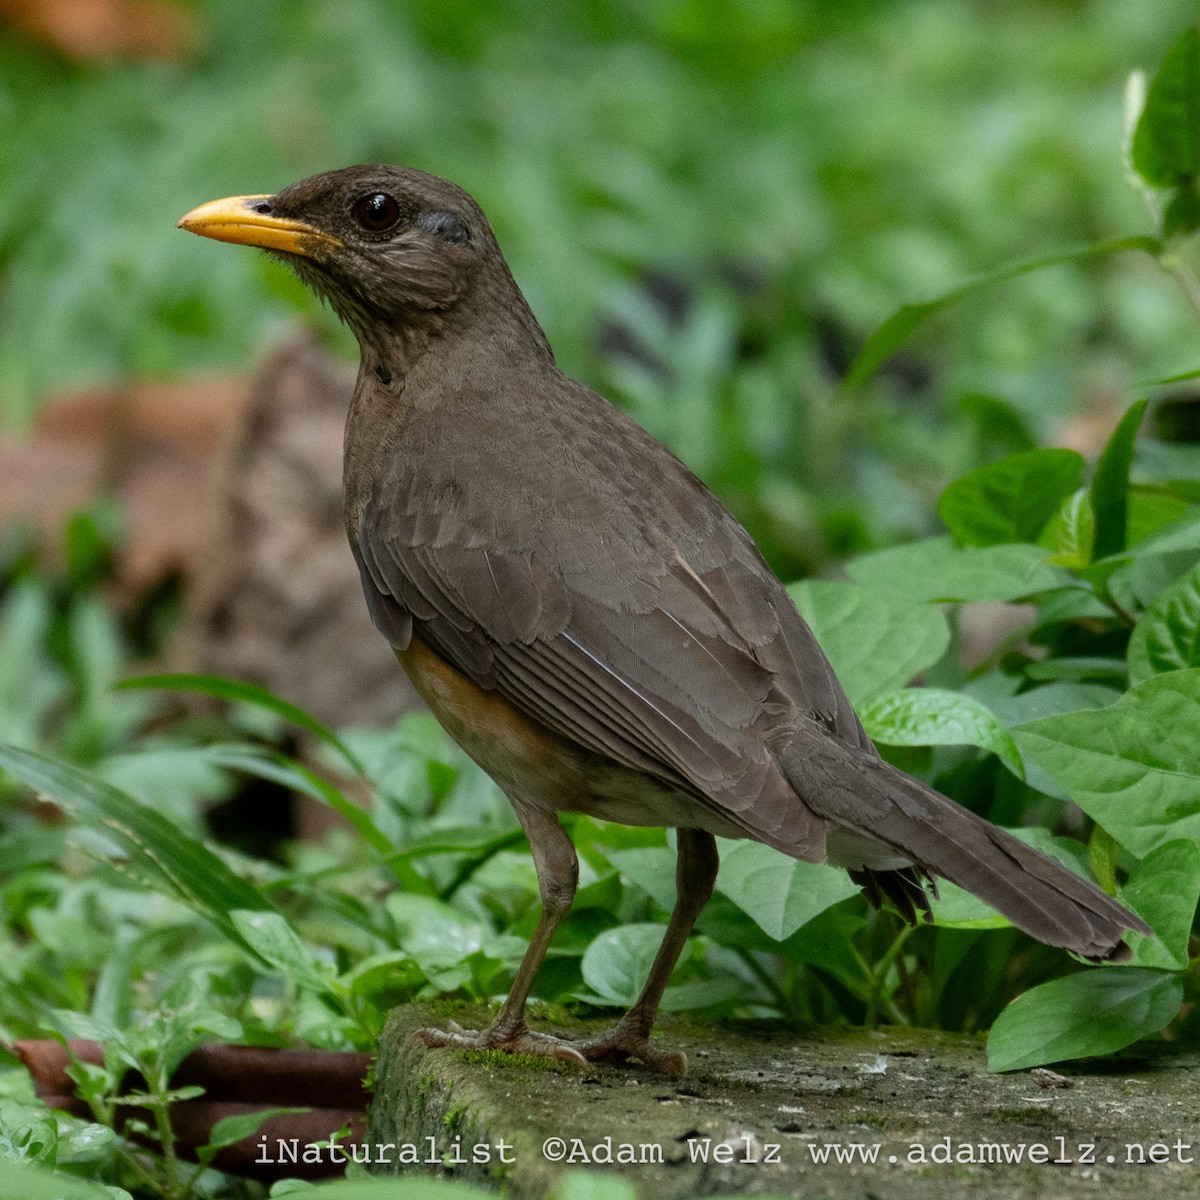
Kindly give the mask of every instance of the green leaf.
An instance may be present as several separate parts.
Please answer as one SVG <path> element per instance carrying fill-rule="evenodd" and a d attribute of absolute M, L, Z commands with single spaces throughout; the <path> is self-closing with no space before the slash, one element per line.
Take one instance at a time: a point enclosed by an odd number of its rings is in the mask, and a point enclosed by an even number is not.
<path fill-rule="evenodd" d="M 1146 408 L 1146 400 L 1138 400 L 1127 410 L 1111 436 L 1099 460 L 1091 486 L 1090 495 L 1095 524 L 1093 562 L 1119 553 L 1127 546 L 1127 519 L 1129 476 L 1137 433 Z"/>
<path fill-rule="evenodd" d="M 1183 552 L 1193 553 L 1200 549 L 1200 507 L 1192 506 L 1188 513 L 1164 526 L 1161 530 L 1144 539 L 1134 549 L 1133 553 L 1139 558 L 1154 555 L 1165 555 Z"/>
<path fill-rule="evenodd" d="M 1188 945 L 1200 895 L 1200 847 L 1191 841 L 1177 840 L 1162 845 L 1143 860 L 1121 893 L 1121 900 L 1146 920 L 1156 932 L 1156 938 L 1130 932 L 1128 936 L 1133 949 L 1132 965 L 1182 971 L 1189 965 Z"/>
<path fill-rule="evenodd" d="M 195 1150 L 197 1161 L 208 1165 L 220 1150 L 255 1135 L 266 1121 L 276 1116 L 310 1112 L 310 1108 L 298 1107 L 279 1107 L 259 1110 L 225 1117 L 215 1122 L 210 1131 L 208 1142 Z"/>
<path fill-rule="evenodd" d="M 963 929 L 997 929 L 1011 926 L 1011 922 L 985 902 L 968 891 L 940 877 L 937 881 L 938 897 L 930 897 L 930 903 L 934 918 L 934 924 L 939 927 Z"/>
<path fill-rule="evenodd" d="M 623 877 L 642 889 L 663 909 L 671 912 L 676 901 L 675 876 L 676 854 L 675 849 L 664 847 L 639 847 L 622 850 L 610 851 L 607 856 L 609 861 Z"/>
<path fill-rule="evenodd" d="M 1131 636 L 1128 648 L 1128 660 L 1131 683 L 1139 683 L 1158 673 L 1200 667 L 1200 563 L 1193 568 L 1160 594 L 1140 619 Z"/>
<path fill-rule="evenodd" d="M 792 859 L 762 844 L 748 841 L 721 842 L 721 861 L 716 888 L 747 914 L 771 938 L 781 942 L 828 908 L 858 893 L 859 889 L 841 868 Z"/>
<path fill-rule="evenodd" d="M 230 912 L 230 918 L 245 942 L 251 946 L 261 959 L 280 970 L 296 983 L 322 993 L 330 992 L 333 975 L 332 967 L 322 962 L 304 943 L 280 912 L 255 910 L 235 910 Z"/>
<path fill-rule="evenodd" d="M 1194 510 L 1193 503 L 1181 496 L 1169 493 L 1166 488 L 1174 485 L 1166 485 L 1162 488 L 1138 484 L 1131 482 L 1129 487 L 1127 521 L 1127 544 L 1130 549 L 1139 550 L 1141 544 L 1152 538 L 1161 531 L 1173 526 L 1175 522 L 1190 515 Z"/>
<path fill-rule="evenodd" d="M 94 1184 L 78 1178 L 19 1163 L 0 1160 L 0 1195 L 27 1200 L 111 1200 L 111 1193 L 102 1185 Z"/>
<path fill-rule="evenodd" d="M 1185 30 L 1171 46 L 1149 85 L 1144 106 L 1133 135 L 1131 150 L 1132 165 L 1147 183 L 1160 187 L 1175 186 L 1195 176 L 1200 169 L 1200 31 L 1193 27 Z"/>
<path fill-rule="evenodd" d="M 989 1070 L 1000 1072 L 1111 1053 L 1164 1028 L 1178 1012 L 1183 996 L 1182 983 L 1170 973 L 1138 968 L 1109 967 L 1088 969 L 1042 985 L 1024 993 L 1006 1007 L 993 1024 L 987 1043 Z"/>
<path fill-rule="evenodd" d="M 1192 179 L 1180 184 L 1171 197 L 1163 213 L 1162 222 L 1162 232 L 1164 237 L 1168 239 L 1186 238 L 1200 228 L 1200 197 L 1196 190 L 1196 181 Z"/>
<path fill-rule="evenodd" d="M 583 955 L 581 969 L 584 982 L 601 1002 L 628 1009 L 636 1002 L 646 981 L 664 936 L 665 926 L 653 923 L 643 923 L 618 926 L 604 931 L 593 940 Z M 666 988 L 661 1005 L 663 1011 L 680 1011 L 725 1002 L 739 991 L 734 980 L 716 979 L 695 982 Z"/>
<path fill-rule="evenodd" d="M 869 337 L 848 371 L 839 390 L 843 393 L 859 385 L 872 375 L 916 330 L 933 316 L 976 292 L 1008 280 L 1048 267 L 1131 250 L 1157 255 L 1161 248 L 1157 239 L 1144 236 L 1131 236 L 1007 265 L 976 277 L 938 296 L 925 301 L 904 304 L 882 323 Z"/>
<path fill-rule="evenodd" d="M 115 686 L 120 689 L 141 689 L 187 691 L 196 692 L 224 700 L 252 705 L 265 709 L 311 733 L 337 751 L 356 774 L 365 777 L 366 773 L 362 763 L 340 737 L 310 714 L 262 687 L 249 683 L 205 674 L 156 674 L 125 679 Z"/>
<path fill-rule="evenodd" d="M 856 705 L 881 692 L 902 686 L 941 659 L 950 643 L 950 628 L 943 613 L 931 605 L 913 602 L 896 589 L 889 592 L 838 581 L 802 581 L 788 586 L 788 592 L 821 645 L 852 703 Z"/>
<path fill-rule="evenodd" d="M 1076 586 L 1076 581 L 1069 573 L 1051 563 L 1049 550 L 1028 544 L 1014 544 L 985 547 L 958 547 L 947 535 L 874 552 L 852 559 L 845 568 L 855 582 L 904 597 L 907 601 L 1012 601 L 1060 587 Z"/>
<path fill-rule="evenodd" d="M 860 709 L 859 715 L 868 734 L 876 741 L 899 746 L 973 745 L 995 753 L 1023 778 L 1021 756 L 1011 736 L 988 708 L 964 694 L 936 688 L 899 689 L 880 697 Z"/>
<path fill-rule="evenodd" d="M 1052 561 L 1067 568 L 1082 568 L 1092 561 L 1095 531 L 1095 522 L 1088 490 L 1080 488 L 1064 500 L 1054 523 L 1053 540 L 1055 553 Z"/>
<path fill-rule="evenodd" d="M 262 892 L 238 876 L 202 844 L 182 834 L 161 815 L 120 790 L 75 767 L 12 746 L 0 745 L 0 767 L 35 791 L 48 796 L 76 820 L 108 837 L 128 854 L 130 865 L 145 883 L 176 898 L 215 923 L 227 936 L 250 950 L 228 915 L 232 909 L 274 911 Z"/>
<path fill-rule="evenodd" d="M 581 1171 L 573 1170 L 563 1175 L 547 1195 L 547 1200 L 638 1200 L 638 1193 L 633 1185 L 610 1172 Z"/>
<path fill-rule="evenodd" d="M 1035 542 L 1063 503 L 1080 485 L 1084 466 L 1083 456 L 1074 451 L 1063 449 L 1036 449 L 1014 454 L 971 471 L 946 487 L 938 501 L 938 512 L 959 545 L 986 546 L 1017 542 Z"/>
<path fill-rule="evenodd" d="M 1012 732 L 1023 755 L 1038 762 L 1072 799 L 1139 859 L 1172 839 L 1200 840 L 1200 694 L 1200 669 L 1159 674 L 1136 686 L 1110 707 L 1054 715 L 1016 727 Z"/>

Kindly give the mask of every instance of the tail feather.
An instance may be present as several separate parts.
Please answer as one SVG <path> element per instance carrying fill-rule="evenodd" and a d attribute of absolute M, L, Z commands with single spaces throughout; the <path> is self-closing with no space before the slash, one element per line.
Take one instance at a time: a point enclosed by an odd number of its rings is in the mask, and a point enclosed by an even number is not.
<path fill-rule="evenodd" d="M 815 732 L 813 737 L 801 737 L 781 755 L 781 765 L 790 785 L 812 810 L 832 824 L 876 840 L 884 848 L 911 860 L 918 869 L 943 877 L 984 899 L 1021 929 L 1041 941 L 1099 961 L 1121 961 L 1131 954 L 1122 939 L 1125 930 L 1153 933 L 1147 925 L 1104 892 L 986 820 L 881 760 Z M 878 889 L 888 893 L 885 872 L 872 872 Z"/>

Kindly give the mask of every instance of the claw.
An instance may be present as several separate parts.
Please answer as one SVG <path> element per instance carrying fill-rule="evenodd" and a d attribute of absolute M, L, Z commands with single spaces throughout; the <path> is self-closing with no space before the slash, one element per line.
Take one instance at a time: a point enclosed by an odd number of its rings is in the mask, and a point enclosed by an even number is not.
<path fill-rule="evenodd" d="M 664 1074 L 678 1076 L 686 1075 L 687 1067 L 686 1055 L 678 1051 L 663 1050 L 654 1045 L 647 1036 L 632 1033 L 619 1025 L 594 1038 L 579 1044 L 579 1048 L 589 1061 L 623 1061 L 635 1057 L 647 1066 Z"/>

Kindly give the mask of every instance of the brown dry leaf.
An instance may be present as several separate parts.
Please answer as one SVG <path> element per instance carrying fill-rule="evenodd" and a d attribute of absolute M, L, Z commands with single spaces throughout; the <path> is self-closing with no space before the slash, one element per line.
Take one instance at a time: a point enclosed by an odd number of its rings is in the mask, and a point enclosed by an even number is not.
<path fill-rule="evenodd" d="M 66 57 L 79 61 L 91 61 L 118 58 L 178 60 L 189 56 L 197 46 L 197 30 L 193 15 L 188 9 L 169 0 L 0 0 L 0 18 L 49 45 Z"/>

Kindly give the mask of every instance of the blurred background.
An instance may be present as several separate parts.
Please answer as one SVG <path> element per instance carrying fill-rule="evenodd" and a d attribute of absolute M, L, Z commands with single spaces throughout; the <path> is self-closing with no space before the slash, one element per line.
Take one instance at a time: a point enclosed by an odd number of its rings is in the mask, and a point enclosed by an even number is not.
<path fill-rule="evenodd" d="M 837 5 L 779 0 L 514 0 L 336 0 L 0 0 L 0 421 L 10 433 L 50 421 L 60 442 L 85 424 L 99 438 L 108 419 L 43 415 L 84 388 L 114 385 L 150 405 L 133 423 L 168 422 L 200 452 L 239 406 L 236 383 L 301 326 L 349 362 L 353 344 L 278 263 L 183 236 L 173 221 L 197 202 L 229 194 L 273 191 L 309 173 L 364 160 L 411 164 L 453 179 L 479 198 L 565 369 L 594 385 L 663 439 L 733 506 L 785 578 L 826 570 L 836 558 L 935 529 L 934 500 L 947 481 L 973 465 L 1035 442 L 1096 450 L 1138 382 L 1194 367 L 1195 316 L 1152 262 L 1127 255 L 1044 272 L 976 296 L 926 329 L 866 387 L 839 398 L 834 389 L 869 331 L 904 301 L 924 298 L 1001 263 L 1147 229 L 1146 215 L 1121 166 L 1122 92 L 1130 70 L 1153 67 L 1193 12 L 1192 0 L 1020 0 L 1011 3 L 866 0 Z M 36 491 L 70 490 L 61 505 L 39 496 L 48 526 L 81 497 L 62 458 L 34 477 Z M 144 556 L 138 585 L 153 584 L 169 543 L 200 516 L 190 498 Z M 155 382 L 209 379 L 211 385 L 154 401 Z M 11 468 L 2 498 L 9 511 L 33 503 Z M 128 470 L 110 440 L 104 484 Z M 142 501 L 170 523 L 169 489 Z"/>

